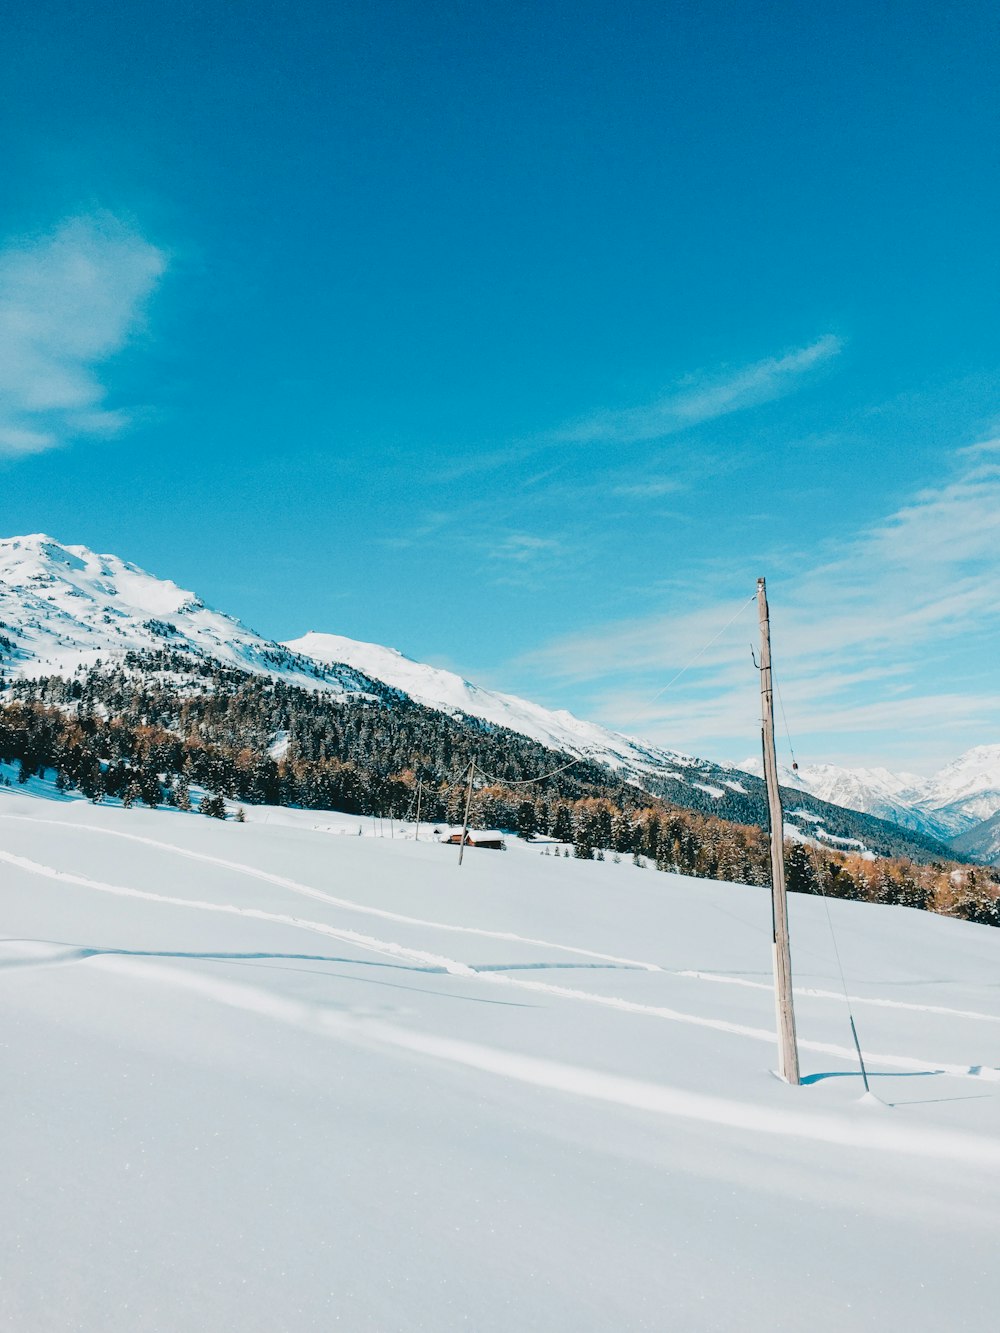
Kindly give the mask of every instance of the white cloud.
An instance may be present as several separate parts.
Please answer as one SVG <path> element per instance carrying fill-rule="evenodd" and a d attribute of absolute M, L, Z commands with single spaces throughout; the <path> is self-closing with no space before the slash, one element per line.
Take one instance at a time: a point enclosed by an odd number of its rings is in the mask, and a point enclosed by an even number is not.
<path fill-rule="evenodd" d="M 13 242 L 0 252 L 0 454 L 14 456 L 42 452 L 76 437 L 112 436 L 127 424 L 127 415 L 104 406 L 107 389 L 99 372 L 110 357 L 121 350 L 140 323 L 143 306 L 166 266 L 163 253 L 112 215 L 100 214 L 69 219 L 49 235 Z"/>
<path fill-rule="evenodd" d="M 54 446 L 57 442 L 56 437 L 50 432 L 32 430 L 24 427 L 14 426 L 5 426 L 0 423 L 0 455 L 27 455 L 42 452 Z M 0 405 L 0 413 L 4 409 Z"/>
<path fill-rule="evenodd" d="M 813 738 L 813 754 L 841 748 L 841 740 L 853 732 L 871 762 L 909 753 L 916 764 L 926 754 L 950 757 L 961 747 L 955 729 L 966 727 L 965 745 L 990 740 L 989 729 L 1000 727 L 1000 699 L 986 678 L 991 637 L 1000 642 L 1000 467 L 997 441 L 956 453 L 954 470 L 938 487 L 922 491 L 886 518 L 850 537 L 793 576 L 769 580 L 778 675 L 794 734 Z M 731 617 L 739 604 L 732 600 L 678 615 L 660 615 L 615 623 L 551 643 L 524 661 L 526 665 L 562 682 L 590 688 L 591 706 L 605 722 L 696 751 L 717 737 L 736 754 L 752 739 L 756 716 L 756 676 L 749 659 L 749 644 L 756 639 L 755 613 L 749 609 L 661 699 L 655 695 L 661 683 L 687 664 Z M 938 683 L 923 664 L 930 659 L 947 665 Z M 747 596 L 753 592 L 755 570 L 747 570 Z M 965 689 L 950 683 L 961 672 Z"/>
<path fill-rule="evenodd" d="M 637 407 L 599 412 L 561 428 L 550 437 L 554 442 L 628 444 L 661 438 L 692 426 L 779 398 L 793 389 L 800 377 L 838 355 L 842 347 L 842 340 L 829 333 L 809 345 L 781 356 L 756 362 L 726 377 L 711 377 L 683 382 L 671 393 L 655 402 Z"/>

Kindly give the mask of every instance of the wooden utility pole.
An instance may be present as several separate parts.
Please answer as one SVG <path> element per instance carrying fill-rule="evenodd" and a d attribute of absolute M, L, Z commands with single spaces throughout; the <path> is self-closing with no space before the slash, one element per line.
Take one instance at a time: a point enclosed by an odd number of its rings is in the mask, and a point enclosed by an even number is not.
<path fill-rule="evenodd" d="M 474 755 L 470 763 L 469 770 L 469 780 L 460 848 L 459 860 L 458 865 L 462 864 L 468 831 L 476 760 Z"/>
<path fill-rule="evenodd" d="M 778 779 L 774 734 L 773 699 L 769 619 L 765 580 L 757 579 L 757 595 L 761 641 L 761 663 L 762 737 L 764 772 L 768 794 L 772 885 L 773 955 L 779 1052 L 779 1076 L 790 1084 L 800 1085 L 800 1078 L 794 1013 L 783 845 L 783 815 Z"/>
<path fill-rule="evenodd" d="M 419 840 L 420 817 L 422 786 L 422 780 L 418 780 L 418 784 L 416 806 L 416 825 L 415 829 L 414 840 Z"/>

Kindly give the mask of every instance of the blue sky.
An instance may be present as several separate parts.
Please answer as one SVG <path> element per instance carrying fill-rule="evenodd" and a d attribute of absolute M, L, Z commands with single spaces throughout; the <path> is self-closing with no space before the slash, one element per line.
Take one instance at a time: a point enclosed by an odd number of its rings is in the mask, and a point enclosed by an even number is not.
<path fill-rule="evenodd" d="M 34 4 L 7 11 L 0 53 L 0 511 L 4 533 L 38 531 L 119 554 L 185 585 L 274 638 L 320 628 L 393 645 L 491 684 L 716 758 L 753 753 L 757 723 L 749 607 L 669 690 L 658 693 L 768 576 L 785 702 L 800 762 L 882 763 L 926 772 L 969 745 L 998 740 L 1000 628 L 1000 392 L 997 17 L 993 4 L 454 4 Z"/>

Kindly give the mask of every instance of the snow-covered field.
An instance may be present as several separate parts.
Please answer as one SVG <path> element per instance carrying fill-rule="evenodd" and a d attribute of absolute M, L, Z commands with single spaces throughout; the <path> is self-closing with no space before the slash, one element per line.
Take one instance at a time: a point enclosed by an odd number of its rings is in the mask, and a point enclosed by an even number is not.
<path fill-rule="evenodd" d="M 1000 1295 L 995 1236 L 1000 1215 L 1000 932 L 898 908 L 829 903 L 878 1102 L 862 1099 L 824 902 L 794 897 L 790 904 L 804 1087 L 775 1080 L 768 892 L 550 856 L 512 839 L 506 853 L 458 849 L 374 833 L 371 822 L 311 812 L 252 811 L 245 826 L 174 813 L 102 808 L 3 788 L 0 797 L 3 1196 L 0 1325 L 4 1330 L 185 1333 L 323 1330 L 894 1330 L 995 1328 Z"/>

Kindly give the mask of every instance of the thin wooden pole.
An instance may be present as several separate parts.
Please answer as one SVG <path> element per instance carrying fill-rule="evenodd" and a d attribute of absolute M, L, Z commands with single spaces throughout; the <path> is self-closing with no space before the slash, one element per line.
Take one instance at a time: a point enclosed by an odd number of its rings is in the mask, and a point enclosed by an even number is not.
<path fill-rule="evenodd" d="M 422 780 L 418 780 L 417 798 L 416 807 L 416 824 L 414 840 L 419 840 L 420 817 L 422 786 Z"/>
<path fill-rule="evenodd" d="M 774 734 L 773 697 L 769 618 L 765 580 L 761 577 L 756 581 L 761 641 L 761 660 L 762 740 L 764 771 L 768 794 L 772 885 L 773 953 L 777 1023 L 779 1043 L 779 1074 L 788 1084 L 799 1085 L 800 1079 L 793 999 L 783 844 L 783 815 L 778 779 Z"/>
<path fill-rule="evenodd" d="M 476 760 L 474 756 L 470 762 L 469 773 L 469 781 L 460 848 L 459 860 L 458 865 L 462 865 L 468 830 L 473 790 L 473 783 Z"/>

